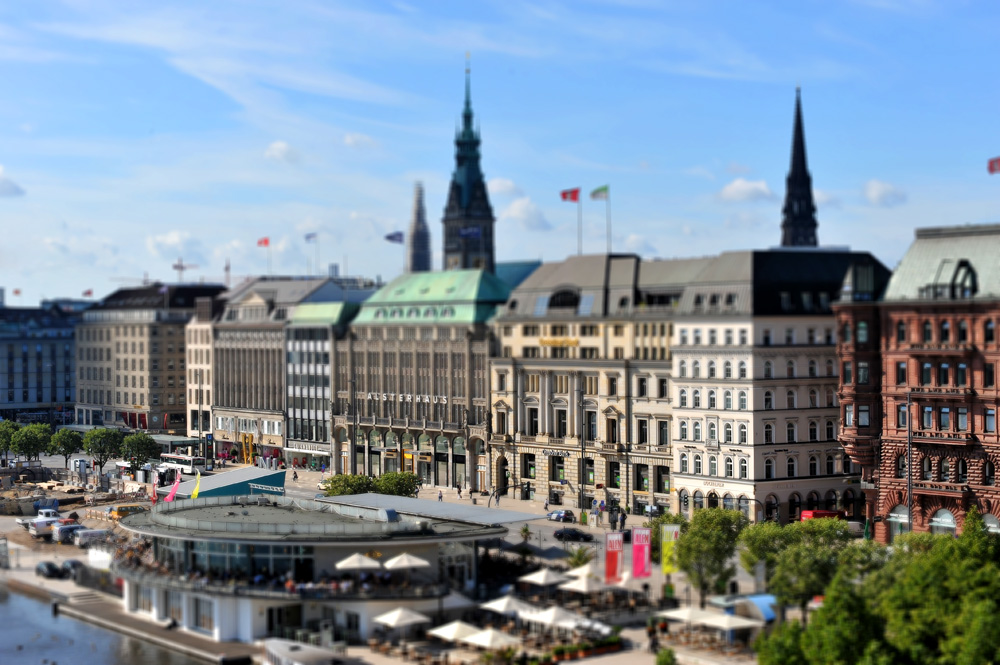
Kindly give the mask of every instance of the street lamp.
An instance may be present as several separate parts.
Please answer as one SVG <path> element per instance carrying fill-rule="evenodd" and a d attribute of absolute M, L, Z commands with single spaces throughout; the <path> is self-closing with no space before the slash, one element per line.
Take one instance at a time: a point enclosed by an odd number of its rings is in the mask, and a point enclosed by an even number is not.
<path fill-rule="evenodd" d="M 581 425 L 578 432 L 580 440 L 579 485 L 579 510 L 586 511 L 584 487 L 586 476 L 586 427 L 584 407 L 584 393 L 581 377 L 579 392 L 580 421 Z"/>
<path fill-rule="evenodd" d="M 357 475 L 357 470 L 356 449 L 358 437 L 358 428 L 359 424 L 356 397 L 356 380 L 353 376 L 349 382 L 351 389 L 351 409 L 353 417 L 353 429 L 349 443 L 349 466 L 351 475 Z"/>

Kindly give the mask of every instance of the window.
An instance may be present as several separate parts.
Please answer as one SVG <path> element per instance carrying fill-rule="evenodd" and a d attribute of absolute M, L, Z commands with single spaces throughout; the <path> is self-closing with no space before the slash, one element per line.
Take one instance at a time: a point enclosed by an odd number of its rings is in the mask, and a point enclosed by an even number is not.
<path fill-rule="evenodd" d="M 649 442 L 648 433 L 648 421 L 644 419 L 639 419 L 637 422 L 637 444 L 646 444 Z M 565 411 L 560 412 L 565 414 Z"/>
<path fill-rule="evenodd" d="M 792 443 L 797 440 L 796 435 L 796 425 L 792 422 L 788 422 L 786 425 L 786 439 L 788 443 Z"/>
<path fill-rule="evenodd" d="M 852 339 L 851 328 L 849 323 L 843 326 L 842 333 L 842 340 L 846 343 L 850 343 Z"/>
<path fill-rule="evenodd" d="M 741 329 L 739 332 L 739 344 L 744 346 L 748 344 L 748 334 L 746 330 Z"/>
<path fill-rule="evenodd" d="M 931 383 L 932 364 L 926 361 L 921 367 L 921 385 L 930 385 Z"/>
<path fill-rule="evenodd" d="M 688 457 L 687 453 L 682 453 L 680 456 L 680 473 L 688 473 Z"/>
<path fill-rule="evenodd" d="M 771 332 L 768 328 L 762 331 L 762 346 L 771 346 Z"/>
<path fill-rule="evenodd" d="M 991 432 L 991 433 L 996 431 L 996 413 L 995 409 L 986 409 L 985 414 L 985 419 L 984 428 L 986 432 Z"/>
<path fill-rule="evenodd" d="M 769 444 L 774 443 L 774 434 L 773 425 L 769 424 L 764 425 L 764 443 Z"/>
<path fill-rule="evenodd" d="M 844 406 L 844 427 L 854 427 L 854 405 L 849 404 Z"/>
<path fill-rule="evenodd" d="M 773 378 L 773 367 L 771 361 L 766 361 L 764 364 L 764 369 L 763 378 L 768 379 Z"/>
<path fill-rule="evenodd" d="M 702 435 L 702 430 L 700 421 L 693 424 L 693 437 L 695 441 L 701 441 Z"/>
<path fill-rule="evenodd" d="M 932 461 L 930 457 L 926 456 L 922 459 L 921 466 L 921 472 L 923 480 L 931 480 L 933 471 L 932 470 Z"/>
<path fill-rule="evenodd" d="M 965 386 L 967 382 L 967 365 L 964 363 L 960 363 L 956 366 L 955 381 L 955 386 Z"/>
<path fill-rule="evenodd" d="M 692 378 L 700 378 L 700 361 L 693 361 L 692 366 Z"/>
<path fill-rule="evenodd" d="M 766 391 L 764 394 L 764 410 L 771 410 L 774 408 L 773 399 L 773 393 L 770 391 Z"/>
<path fill-rule="evenodd" d="M 659 388 L 658 395 L 659 398 L 668 398 L 668 383 L 667 379 L 662 378 L 658 380 L 658 384 Z"/>
<path fill-rule="evenodd" d="M 774 479 L 774 459 L 765 459 L 765 479 Z"/>
<path fill-rule="evenodd" d="M 687 362 L 682 360 L 679 365 L 679 377 L 684 378 L 687 374 Z"/>
<path fill-rule="evenodd" d="M 716 378 L 716 363 L 713 361 L 709 361 L 707 369 L 708 371 L 708 378 Z"/>
<path fill-rule="evenodd" d="M 734 466 L 734 461 L 732 457 L 725 457 L 725 477 L 729 478 L 733 477 L 735 469 Z"/>
<path fill-rule="evenodd" d="M 732 395 L 731 391 L 725 391 L 724 396 L 724 410 L 730 410 L 733 408 Z"/>
<path fill-rule="evenodd" d="M 896 327 L 896 338 L 898 343 L 904 343 L 906 340 L 906 324 L 902 321 L 898 321 Z"/>
<path fill-rule="evenodd" d="M 708 392 L 708 408 L 713 409 L 717 408 L 716 399 L 716 393 L 713 389 Z"/>
<path fill-rule="evenodd" d="M 810 360 L 808 364 L 808 377 L 815 377 L 818 375 L 817 368 L 817 364 L 815 360 Z"/>
<path fill-rule="evenodd" d="M 718 464 L 717 461 L 717 457 L 713 455 L 709 457 L 709 476 L 717 476 L 717 468 Z"/>
<path fill-rule="evenodd" d="M 693 335 L 693 345 L 701 345 L 702 341 L 701 334 L 701 329 L 694 329 L 692 333 Z"/>
<path fill-rule="evenodd" d="M 748 478 L 748 459 L 740 459 L 739 464 L 739 478 L 744 479 Z"/>
<path fill-rule="evenodd" d="M 990 460 L 986 460 L 984 467 L 984 484 L 990 486 L 995 485 L 995 468 L 994 463 Z"/>
<path fill-rule="evenodd" d="M 717 441 L 717 424 L 714 422 L 710 422 L 708 425 L 708 441 Z"/>
<path fill-rule="evenodd" d="M 708 341 L 709 345 L 717 345 L 717 331 L 714 329 L 710 329 L 708 332 Z"/>
<path fill-rule="evenodd" d="M 831 441 L 836 438 L 835 429 L 835 423 L 831 420 L 826 422 L 826 439 Z"/>
<path fill-rule="evenodd" d="M 688 404 L 687 391 L 682 388 L 679 392 L 679 407 L 686 408 Z"/>
<path fill-rule="evenodd" d="M 809 424 L 809 440 L 814 442 L 819 440 L 819 427 L 817 422 L 811 421 Z"/>
<path fill-rule="evenodd" d="M 726 329 L 724 332 L 724 345 L 733 345 L 733 331 L 730 329 Z"/>
<path fill-rule="evenodd" d="M 786 473 L 787 477 L 792 478 L 796 477 L 796 459 L 789 457 L 786 463 Z"/>
<path fill-rule="evenodd" d="M 796 408 L 796 400 L 794 391 L 790 390 L 786 392 L 786 408 L 791 409 Z"/>
<path fill-rule="evenodd" d="M 739 364 L 739 372 L 738 374 L 739 378 L 743 379 L 747 378 L 747 366 L 746 362 L 742 361 Z"/>
<path fill-rule="evenodd" d="M 693 408 L 701 408 L 701 395 L 700 390 L 694 390 L 692 393 L 692 404 Z"/>
<path fill-rule="evenodd" d="M 788 327 L 785 332 L 785 345 L 791 345 L 795 344 L 795 340 L 794 329 Z"/>
<path fill-rule="evenodd" d="M 700 454 L 693 456 L 693 473 L 697 475 L 701 475 L 703 470 L 702 457 Z"/>
<path fill-rule="evenodd" d="M 732 443 L 733 439 L 733 431 L 731 422 L 724 425 L 724 441 L 727 443 Z"/>
<path fill-rule="evenodd" d="M 968 466 L 966 460 L 960 459 L 957 463 L 957 476 L 956 481 L 960 483 L 964 483 L 968 482 Z"/>
<path fill-rule="evenodd" d="M 929 406 L 925 406 L 923 409 L 922 418 L 922 429 L 930 429 L 933 425 L 933 407 Z"/>
<path fill-rule="evenodd" d="M 868 323 L 864 321 L 860 321 L 857 325 L 857 341 L 860 345 L 868 342 Z"/>
<path fill-rule="evenodd" d="M 864 385 L 869 383 L 869 363 L 866 361 L 858 361 L 858 373 L 857 380 L 858 384 Z"/>
<path fill-rule="evenodd" d="M 809 390 L 809 408 L 818 408 L 818 392 L 814 389 Z"/>
<path fill-rule="evenodd" d="M 608 380 L 608 392 L 609 396 L 613 396 L 617 395 L 617 378 L 613 377 L 608 377 L 607 382 Z"/>
<path fill-rule="evenodd" d="M 904 428 L 907 426 L 907 404 L 899 404 L 897 407 L 897 427 Z"/>
<path fill-rule="evenodd" d="M 739 443 L 744 444 L 748 443 L 747 433 L 748 433 L 746 424 L 740 424 L 739 429 Z"/>
<path fill-rule="evenodd" d="M 637 397 L 647 397 L 647 378 L 638 378 L 637 383 Z"/>
<path fill-rule="evenodd" d="M 906 367 L 907 365 L 905 361 L 901 361 L 896 363 L 896 385 L 904 385 L 906 382 Z"/>
<path fill-rule="evenodd" d="M 853 367 L 852 362 L 848 361 L 843 362 L 842 377 L 842 381 L 844 385 L 850 385 L 853 381 Z"/>
<path fill-rule="evenodd" d="M 901 454 L 897 456 L 896 461 L 895 467 L 896 471 L 896 478 L 906 478 L 906 456 Z"/>
<path fill-rule="evenodd" d="M 942 321 L 940 325 L 940 332 L 939 341 L 943 343 L 950 341 L 950 323 L 947 321 Z"/>
<path fill-rule="evenodd" d="M 870 424 L 870 406 L 866 404 L 861 404 L 863 405 L 858 405 L 858 427 L 868 427 Z"/>
<path fill-rule="evenodd" d="M 984 342 L 991 343 L 995 341 L 995 326 L 993 321 L 989 320 L 984 323 Z"/>
<path fill-rule="evenodd" d="M 938 385 L 943 386 L 947 386 L 949 383 L 949 373 L 950 367 L 948 363 L 942 363 L 939 367 Z"/>
<path fill-rule="evenodd" d="M 962 320 L 958 322 L 957 331 L 957 343 L 963 343 L 967 342 L 968 336 L 968 326 L 966 320 Z"/>
<path fill-rule="evenodd" d="M 682 421 L 679 427 L 679 440 L 687 440 L 688 436 L 688 422 Z"/>
<path fill-rule="evenodd" d="M 939 428 L 942 430 L 949 430 L 951 425 L 951 412 L 950 407 L 942 407 L 940 410 L 940 419 Z"/>
<path fill-rule="evenodd" d="M 795 365 L 794 361 L 790 360 L 786 362 L 786 378 L 795 378 Z"/>
<path fill-rule="evenodd" d="M 826 362 L 826 376 L 830 377 L 834 376 L 834 363 L 832 359 L 828 359 Z"/>
<path fill-rule="evenodd" d="M 835 459 L 833 455 L 826 455 L 826 475 L 833 475 L 835 472 Z"/>
<path fill-rule="evenodd" d="M 739 410 L 747 410 L 747 394 L 744 390 L 739 393 Z"/>
<path fill-rule="evenodd" d="M 984 363 L 983 376 L 983 383 L 984 387 L 993 387 L 995 384 L 995 366 L 993 362 Z"/>
<path fill-rule="evenodd" d="M 818 476 L 818 460 L 816 456 L 810 456 L 808 464 L 809 464 L 809 476 Z"/>
<path fill-rule="evenodd" d="M 930 343 L 933 337 L 932 330 L 932 326 L 930 321 L 924 321 L 922 328 L 922 339 L 924 343 Z"/>
<path fill-rule="evenodd" d="M 950 460 L 947 458 L 941 458 L 939 464 L 939 474 L 941 482 L 951 482 L 951 469 Z"/>

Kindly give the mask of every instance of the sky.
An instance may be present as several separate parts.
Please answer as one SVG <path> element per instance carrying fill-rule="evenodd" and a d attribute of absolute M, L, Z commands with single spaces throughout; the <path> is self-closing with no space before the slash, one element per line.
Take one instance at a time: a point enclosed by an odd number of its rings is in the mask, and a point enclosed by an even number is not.
<path fill-rule="evenodd" d="M 34 305 L 42 298 L 100 296 L 149 280 L 178 281 L 177 258 L 190 265 L 184 281 L 222 281 L 228 259 L 234 281 L 248 275 L 317 272 L 336 262 L 344 272 L 389 280 L 403 271 L 404 249 L 383 236 L 409 227 L 415 182 L 423 182 L 435 267 L 441 264 L 441 218 L 454 160 L 454 136 L 462 108 L 467 53 L 470 59 L 472 100 L 496 223 L 497 260 L 560 260 L 577 251 L 577 205 L 560 201 L 560 190 L 581 187 L 585 253 L 604 252 L 608 206 L 586 194 L 609 184 L 613 248 L 655 259 L 777 246 L 791 145 L 796 86 L 801 86 L 807 151 L 818 210 L 819 243 L 870 251 L 892 269 L 899 261 L 919 227 L 999 222 L 1000 177 L 987 174 L 987 161 L 1000 155 L 996 62 L 1000 4 L 957 0 L 649 1 L 645 0 L 356 2 L 336 0 L 146 1 L 54 0 L 0 3 L 0 282 L 9 305 Z"/>

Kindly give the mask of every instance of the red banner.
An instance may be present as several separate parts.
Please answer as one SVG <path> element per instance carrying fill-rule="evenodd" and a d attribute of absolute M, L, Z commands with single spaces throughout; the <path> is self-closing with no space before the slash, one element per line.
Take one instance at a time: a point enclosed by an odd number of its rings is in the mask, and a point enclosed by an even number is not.
<path fill-rule="evenodd" d="M 1000 173 L 1000 157 L 989 160 L 988 169 L 990 174 Z"/>
<path fill-rule="evenodd" d="M 651 576 L 651 529 L 636 527 L 632 529 L 632 551 L 633 573 L 633 578 L 646 578 Z"/>
<path fill-rule="evenodd" d="M 621 580 L 624 555 L 623 547 L 624 541 L 622 532 L 609 532 L 606 535 L 606 550 L 605 573 L 605 580 L 606 584 L 615 584 Z"/>
<path fill-rule="evenodd" d="M 571 189 L 560 191 L 561 199 L 564 201 L 579 202 L 579 197 L 580 189 L 578 188 Z"/>

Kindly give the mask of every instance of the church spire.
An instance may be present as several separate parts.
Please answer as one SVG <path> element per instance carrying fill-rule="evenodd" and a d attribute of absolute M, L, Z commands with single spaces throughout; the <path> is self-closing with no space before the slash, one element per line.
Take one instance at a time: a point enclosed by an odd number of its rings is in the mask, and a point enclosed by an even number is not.
<path fill-rule="evenodd" d="M 407 262 L 406 273 L 431 271 L 430 233 L 426 222 L 424 204 L 424 192 L 422 183 L 417 182 L 414 191 L 413 211 L 410 229 L 407 238 Z"/>
<path fill-rule="evenodd" d="M 786 195 L 782 213 L 782 246 L 814 246 L 818 245 L 816 233 L 817 223 L 815 216 L 816 209 L 813 198 L 811 179 L 807 164 L 801 105 L 800 89 L 797 88 L 791 160 L 790 169 L 786 179 Z"/>

